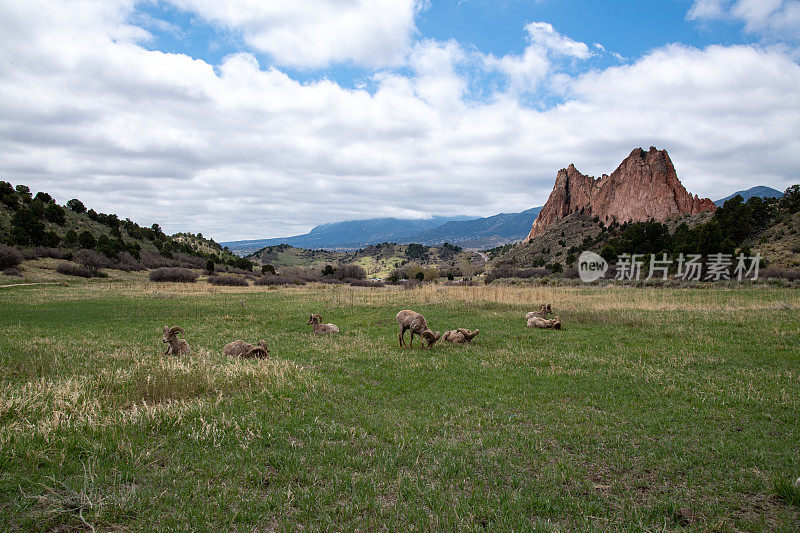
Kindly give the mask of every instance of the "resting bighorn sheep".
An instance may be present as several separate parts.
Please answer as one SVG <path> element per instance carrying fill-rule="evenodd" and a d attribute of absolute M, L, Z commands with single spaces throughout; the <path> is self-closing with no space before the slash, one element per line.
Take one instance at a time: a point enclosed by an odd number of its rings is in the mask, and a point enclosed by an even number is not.
<path fill-rule="evenodd" d="M 470 343 L 473 338 L 479 333 L 479 329 L 472 331 L 465 328 L 460 328 L 453 330 L 445 331 L 441 338 L 444 340 L 450 342 L 461 344 Z"/>
<path fill-rule="evenodd" d="M 525 315 L 526 321 L 533 317 L 538 317 L 544 319 L 546 318 L 548 314 L 553 314 L 552 310 L 551 305 L 548 303 L 542 305 L 540 311 L 534 311 L 530 312 Z"/>
<path fill-rule="evenodd" d="M 552 319 L 546 319 L 536 316 L 529 318 L 526 325 L 529 327 L 535 327 L 545 329 L 561 329 L 561 325 L 562 325 L 560 317 L 556 316 Z"/>
<path fill-rule="evenodd" d="M 339 327 L 333 324 L 321 324 L 321 314 L 311 314 L 307 323 L 308 324 L 312 325 L 313 333 L 320 334 L 339 333 Z"/>
<path fill-rule="evenodd" d="M 223 350 L 223 355 L 245 358 L 261 358 L 268 357 L 269 352 L 265 341 L 261 340 L 254 346 L 241 340 L 236 340 L 226 345 Z"/>
<path fill-rule="evenodd" d="M 163 342 L 170 344 L 163 355 L 172 354 L 176 355 L 189 354 L 190 348 L 186 340 L 178 338 L 178 333 L 185 334 L 181 327 L 176 326 L 171 328 L 165 325 L 163 329 Z"/>
<path fill-rule="evenodd" d="M 441 338 L 441 333 L 437 331 L 433 332 L 428 327 L 424 317 L 419 313 L 409 310 L 402 310 L 395 316 L 400 327 L 399 342 L 401 347 L 405 347 L 404 334 L 406 330 L 411 330 L 411 338 L 408 345 L 410 349 L 413 342 L 413 337 L 415 333 L 427 342 L 427 348 L 432 348 L 433 344 Z"/>

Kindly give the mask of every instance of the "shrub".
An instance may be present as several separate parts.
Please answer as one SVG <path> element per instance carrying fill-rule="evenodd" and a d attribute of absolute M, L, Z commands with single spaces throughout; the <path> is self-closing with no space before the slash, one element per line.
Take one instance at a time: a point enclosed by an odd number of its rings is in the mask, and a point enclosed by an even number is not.
<path fill-rule="evenodd" d="M 759 275 L 760 278 L 769 279 L 783 279 L 791 281 L 796 281 L 800 280 L 800 269 L 788 269 L 771 266 L 760 270 Z"/>
<path fill-rule="evenodd" d="M 262 265 L 261 270 L 262 274 L 268 274 L 277 275 L 277 273 L 273 265 L 269 264 L 264 264 L 266 265 Z"/>
<path fill-rule="evenodd" d="M 486 277 L 484 282 L 488 284 L 497 279 L 514 278 L 528 279 L 531 278 L 541 278 L 549 275 L 551 273 L 547 269 L 539 268 L 513 269 L 506 265 L 493 269 Z"/>
<path fill-rule="evenodd" d="M 41 258 L 42 257 L 52 258 L 59 259 L 64 259 L 64 253 L 60 250 L 56 248 L 48 247 L 35 247 L 33 250 L 33 254 L 37 257 Z"/>
<path fill-rule="evenodd" d="M 4 270 L 2 272 L 4 275 L 9 276 L 21 277 L 22 275 L 20 270 L 16 268 L 12 267 Z"/>
<path fill-rule="evenodd" d="M 362 280 L 366 278 L 366 271 L 361 266 L 353 264 L 346 264 L 341 266 L 335 270 L 334 277 L 341 280 L 352 279 Z"/>
<path fill-rule="evenodd" d="M 201 269 L 205 268 L 206 264 L 206 260 L 202 258 L 188 255 L 183 253 L 177 252 L 173 252 L 173 258 L 179 262 L 181 267 L 188 268 Z"/>
<path fill-rule="evenodd" d="M 149 251 L 142 251 L 140 260 L 146 269 L 147 268 L 152 269 L 164 267 L 173 267 L 178 266 L 178 262 L 174 260 L 166 258 L 160 254 L 147 250 Z"/>
<path fill-rule="evenodd" d="M 255 284 L 260 286 L 275 285 L 305 285 L 306 281 L 298 277 L 265 275 L 260 277 L 255 280 Z"/>
<path fill-rule="evenodd" d="M 194 283 L 200 275 L 196 272 L 184 268 L 174 267 L 162 267 L 151 271 L 149 275 L 150 281 L 157 282 L 173 282 Z"/>
<path fill-rule="evenodd" d="M 24 259 L 23 255 L 15 248 L 0 244 L 0 269 L 4 270 L 8 268 L 15 267 L 21 263 Z"/>
<path fill-rule="evenodd" d="M 83 249 L 74 253 L 73 260 L 77 263 L 94 270 L 102 268 L 109 268 L 112 266 L 112 262 L 105 256 L 93 250 Z"/>
<path fill-rule="evenodd" d="M 78 233 L 71 229 L 66 232 L 63 242 L 66 246 L 74 246 L 78 241 Z"/>
<path fill-rule="evenodd" d="M 133 257 L 130 253 L 126 252 L 119 252 L 117 255 L 117 261 L 114 267 L 120 270 L 128 272 L 133 271 L 140 270 L 144 269 L 143 265 Z"/>
<path fill-rule="evenodd" d="M 88 278 L 94 277 L 98 274 L 91 269 L 74 263 L 62 262 L 57 265 L 56 271 L 62 274 L 73 276 Z"/>
<path fill-rule="evenodd" d="M 216 275 L 208 278 L 208 282 L 213 285 L 218 286 L 247 286 L 249 285 L 248 281 L 244 278 L 236 276 Z"/>
<path fill-rule="evenodd" d="M 96 240 L 90 231 L 84 230 L 79 234 L 78 238 L 78 242 L 81 247 L 87 249 L 93 249 L 96 245 Z"/>
<path fill-rule="evenodd" d="M 205 268 L 206 272 L 213 273 L 215 268 L 215 264 L 213 259 L 208 259 L 206 262 Z"/>

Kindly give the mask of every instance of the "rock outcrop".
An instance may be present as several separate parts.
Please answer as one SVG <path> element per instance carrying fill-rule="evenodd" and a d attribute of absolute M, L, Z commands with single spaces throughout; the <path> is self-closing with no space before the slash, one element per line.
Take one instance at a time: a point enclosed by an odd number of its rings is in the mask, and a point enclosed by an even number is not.
<path fill-rule="evenodd" d="M 680 182 L 667 151 L 652 147 L 647 152 L 640 148 L 634 149 L 631 153 L 610 176 L 606 175 L 596 179 L 582 174 L 572 165 L 558 172 L 554 188 L 534 223 L 525 243 L 545 233 L 550 224 L 580 210 L 591 216 L 598 216 L 604 223 L 651 220 L 662 221 L 682 216 L 716 210 L 716 205 L 709 199 L 689 194 Z"/>

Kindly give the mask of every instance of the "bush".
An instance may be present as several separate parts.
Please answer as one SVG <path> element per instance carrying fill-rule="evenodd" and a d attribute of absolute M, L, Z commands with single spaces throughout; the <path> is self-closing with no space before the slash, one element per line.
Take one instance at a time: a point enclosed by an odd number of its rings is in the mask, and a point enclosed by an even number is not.
<path fill-rule="evenodd" d="M 208 282 L 213 285 L 218 286 L 249 286 L 248 281 L 244 278 L 236 276 L 215 275 L 208 278 Z"/>
<path fill-rule="evenodd" d="M 157 282 L 173 282 L 194 283 L 200 275 L 192 270 L 176 267 L 162 267 L 151 271 L 149 275 L 150 281 Z"/>
<path fill-rule="evenodd" d="M 286 276 L 281 276 L 265 275 L 256 279 L 254 283 L 259 286 L 276 285 L 305 285 L 306 281 L 298 277 Z"/>
<path fill-rule="evenodd" d="M 771 266 L 760 270 L 759 277 L 765 279 L 783 279 L 791 281 L 796 281 L 800 280 L 800 269 L 788 269 Z"/>
<path fill-rule="evenodd" d="M 165 267 L 173 267 L 178 266 L 179 262 L 167 258 L 156 252 L 146 250 L 141 252 L 141 256 L 140 260 L 144 267 L 150 269 Z"/>
<path fill-rule="evenodd" d="M 88 278 L 94 277 L 98 275 L 98 273 L 89 268 L 74 263 L 62 262 L 57 265 L 56 271 L 62 274 L 73 276 Z"/>
<path fill-rule="evenodd" d="M 333 276 L 340 280 L 351 279 L 362 280 L 366 278 L 366 271 L 361 266 L 353 264 L 341 265 L 335 272 Z"/>
<path fill-rule="evenodd" d="M 64 253 L 60 250 L 56 248 L 48 247 L 36 247 L 32 250 L 34 255 L 39 258 L 43 257 L 59 259 L 64 259 Z"/>
<path fill-rule="evenodd" d="M 21 271 L 17 268 L 11 267 L 13 268 L 8 268 L 2 271 L 3 275 L 10 276 L 21 277 L 22 275 Z"/>
<path fill-rule="evenodd" d="M 208 259 L 206 262 L 205 268 L 206 272 L 211 273 L 213 273 L 215 269 L 215 264 L 213 259 Z"/>
<path fill-rule="evenodd" d="M 96 244 L 96 240 L 90 231 L 84 230 L 79 234 L 78 238 L 78 242 L 81 247 L 87 249 L 91 249 L 95 248 Z"/>
<path fill-rule="evenodd" d="M 114 267 L 120 270 L 128 272 L 132 271 L 143 270 L 144 268 L 142 264 L 133 257 L 130 253 L 126 252 L 119 252 L 117 255 L 117 261 Z"/>
<path fill-rule="evenodd" d="M 177 252 L 173 252 L 173 258 L 179 262 L 179 266 L 186 268 L 204 269 L 206 265 L 206 260 L 200 257 L 192 256 L 183 253 Z"/>
<path fill-rule="evenodd" d="M 15 248 L 0 244 L 0 270 L 4 270 L 8 268 L 15 267 L 21 263 L 24 259 L 23 255 Z"/>
<path fill-rule="evenodd" d="M 485 283 L 488 284 L 497 279 L 514 278 L 526 279 L 533 278 L 541 278 L 550 275 L 550 271 L 543 268 L 514 269 L 504 265 L 496 268 L 487 275 L 485 279 Z"/>
<path fill-rule="evenodd" d="M 94 270 L 102 268 L 109 268 L 112 266 L 112 262 L 104 255 L 92 250 L 84 249 L 74 252 L 73 260 L 77 263 Z"/>

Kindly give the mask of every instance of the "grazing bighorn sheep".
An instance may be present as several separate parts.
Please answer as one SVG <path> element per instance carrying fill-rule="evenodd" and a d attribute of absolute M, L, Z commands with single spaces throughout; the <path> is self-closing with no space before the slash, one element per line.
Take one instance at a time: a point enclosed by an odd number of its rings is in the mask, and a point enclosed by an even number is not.
<path fill-rule="evenodd" d="M 556 316 L 552 319 L 546 319 L 536 316 L 529 318 L 526 325 L 529 327 L 535 327 L 545 329 L 561 329 L 561 325 L 562 325 L 560 317 Z"/>
<path fill-rule="evenodd" d="M 339 333 L 339 327 L 333 324 L 321 324 L 321 314 L 311 314 L 307 323 L 308 324 L 312 325 L 313 333 L 320 334 Z"/>
<path fill-rule="evenodd" d="M 437 331 L 433 332 L 428 327 L 424 317 L 419 313 L 409 310 L 401 310 L 396 316 L 397 322 L 401 329 L 398 337 L 401 348 L 406 346 L 403 333 L 407 330 L 411 330 L 411 338 L 408 345 L 410 349 L 413 342 L 413 337 L 415 333 L 427 342 L 427 348 L 431 348 L 441 337 L 441 333 Z"/>
<path fill-rule="evenodd" d="M 530 312 L 525 315 L 526 321 L 533 317 L 538 317 L 544 319 L 546 318 L 548 314 L 553 314 L 552 310 L 551 305 L 548 303 L 542 305 L 540 311 L 534 311 Z"/>
<path fill-rule="evenodd" d="M 184 334 L 184 330 L 177 326 L 170 328 L 165 325 L 163 329 L 163 337 L 162 342 L 170 344 L 163 355 L 172 354 L 176 355 L 189 354 L 190 348 L 186 340 L 178 338 L 177 333 Z"/>
<path fill-rule="evenodd" d="M 236 340 L 226 345 L 223 350 L 223 355 L 245 358 L 255 358 L 253 357 L 263 358 L 269 356 L 269 352 L 265 341 L 261 340 L 254 346 L 241 340 Z"/>
<path fill-rule="evenodd" d="M 445 331 L 442 336 L 442 339 L 446 341 L 461 344 L 465 344 L 470 343 L 473 338 L 479 333 L 479 329 L 472 331 L 465 328 L 459 328 L 455 330 Z"/>

